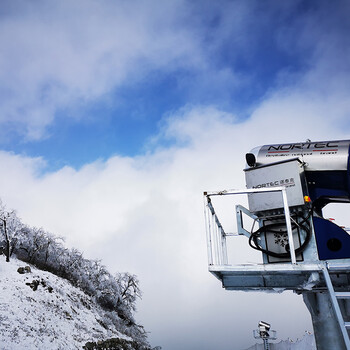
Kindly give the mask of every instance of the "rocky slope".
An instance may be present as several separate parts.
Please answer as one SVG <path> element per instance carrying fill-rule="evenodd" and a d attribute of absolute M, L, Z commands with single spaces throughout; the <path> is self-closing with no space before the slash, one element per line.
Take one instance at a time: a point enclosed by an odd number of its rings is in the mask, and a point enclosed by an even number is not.
<path fill-rule="evenodd" d="M 115 344 L 109 349 L 145 349 L 130 338 L 117 331 L 113 325 L 108 323 L 104 317 L 104 310 L 94 302 L 90 297 L 67 281 L 48 272 L 39 270 L 32 266 L 18 271 L 19 267 L 26 267 L 25 263 L 13 258 L 9 263 L 5 262 L 4 256 L 0 256 L 0 350 L 34 350 L 60 349 L 64 350 L 89 348 L 94 349 L 101 348 L 96 345 L 108 339 L 115 339 L 109 342 Z"/>

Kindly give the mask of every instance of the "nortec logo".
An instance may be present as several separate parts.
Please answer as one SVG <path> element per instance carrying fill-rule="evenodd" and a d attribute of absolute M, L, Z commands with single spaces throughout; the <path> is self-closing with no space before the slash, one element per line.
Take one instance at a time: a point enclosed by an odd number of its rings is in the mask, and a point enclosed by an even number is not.
<path fill-rule="evenodd" d="M 280 186 L 291 187 L 295 186 L 295 183 L 294 178 L 285 178 L 287 179 L 283 179 L 275 181 L 259 184 L 252 187 L 254 189 L 264 188 L 271 187 Z"/>
<path fill-rule="evenodd" d="M 316 148 L 314 149 L 331 148 L 338 148 L 338 144 L 334 142 L 320 142 L 316 143 L 304 143 L 288 144 L 276 145 L 272 145 L 268 147 L 268 151 L 285 151 L 292 150 L 297 149 L 295 150 L 311 149 Z"/>

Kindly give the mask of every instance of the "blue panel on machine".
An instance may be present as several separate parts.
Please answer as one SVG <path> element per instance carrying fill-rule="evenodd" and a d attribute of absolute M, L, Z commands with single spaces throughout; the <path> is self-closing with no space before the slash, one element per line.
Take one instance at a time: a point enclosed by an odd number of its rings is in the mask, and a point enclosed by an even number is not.
<path fill-rule="evenodd" d="M 320 261 L 321 260 L 350 258 L 350 236 L 347 232 L 337 225 L 328 220 L 318 217 L 313 217 L 313 222 L 315 231 L 318 253 Z"/>

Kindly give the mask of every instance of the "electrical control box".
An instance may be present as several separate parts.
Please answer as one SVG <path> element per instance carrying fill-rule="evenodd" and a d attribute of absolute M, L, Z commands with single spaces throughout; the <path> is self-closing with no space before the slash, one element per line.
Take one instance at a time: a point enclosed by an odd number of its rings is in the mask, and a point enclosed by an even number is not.
<path fill-rule="evenodd" d="M 307 195 L 303 164 L 298 158 L 288 160 L 264 165 L 265 166 L 255 167 L 245 169 L 246 184 L 249 189 L 280 187 L 284 186 L 286 189 L 289 207 L 292 207 L 304 205 L 304 196 Z M 281 192 L 275 193 L 269 192 L 267 193 L 252 193 L 248 195 L 249 210 L 254 213 L 263 212 L 269 210 L 279 209 L 283 208 L 283 201 Z"/>

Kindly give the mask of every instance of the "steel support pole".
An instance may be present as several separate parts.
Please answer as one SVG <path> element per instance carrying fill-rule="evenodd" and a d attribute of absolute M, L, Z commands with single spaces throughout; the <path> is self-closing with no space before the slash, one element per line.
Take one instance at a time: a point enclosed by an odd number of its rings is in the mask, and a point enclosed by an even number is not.
<path fill-rule="evenodd" d="M 264 350 L 269 350 L 269 346 L 268 339 L 267 338 L 263 338 Z"/>
<path fill-rule="evenodd" d="M 291 224 L 290 213 L 288 204 L 287 197 L 286 189 L 284 187 L 282 190 L 282 195 L 284 206 L 286 223 L 288 235 L 288 239 L 290 251 L 291 260 L 292 264 L 296 264 L 296 259 L 294 243 L 293 237 Z"/>
<path fill-rule="evenodd" d="M 303 299 L 311 315 L 313 326 L 316 344 L 318 350 L 348 350 L 344 342 L 340 326 L 334 313 L 330 297 L 328 292 L 303 292 Z"/>

